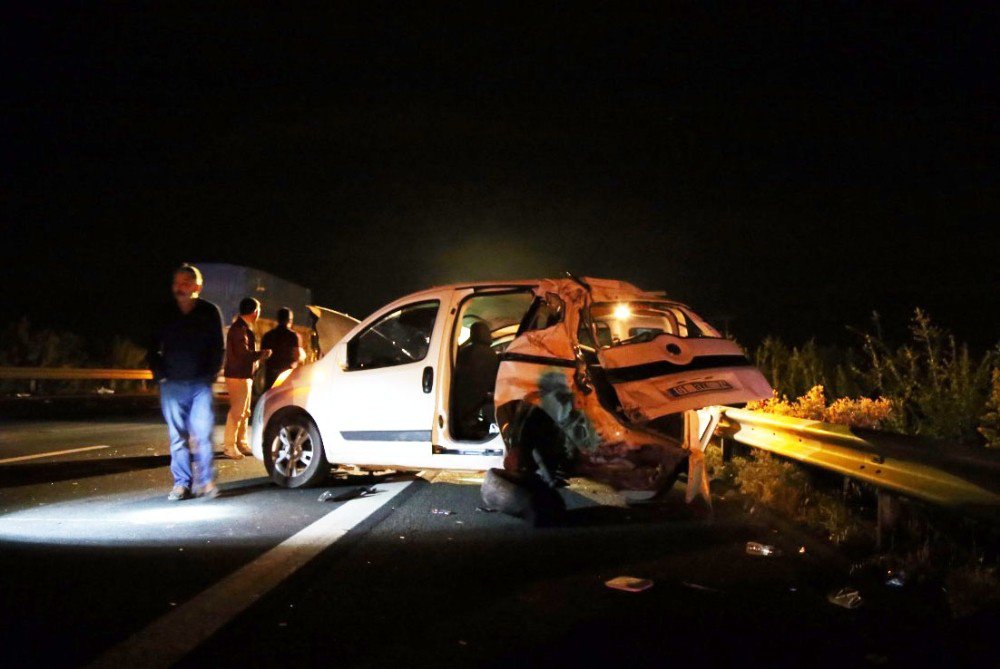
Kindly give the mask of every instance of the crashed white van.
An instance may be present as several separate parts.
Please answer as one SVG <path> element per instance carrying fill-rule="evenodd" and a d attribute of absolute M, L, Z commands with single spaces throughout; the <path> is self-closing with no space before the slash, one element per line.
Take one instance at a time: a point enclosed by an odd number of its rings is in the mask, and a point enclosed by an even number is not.
<path fill-rule="evenodd" d="M 459 284 L 428 289 L 390 303 L 355 326 L 319 361 L 297 369 L 260 399 L 252 418 L 251 448 L 277 484 L 295 488 L 321 482 L 333 464 L 375 468 L 497 470 L 534 475 L 554 487 L 569 476 L 587 476 L 623 489 L 657 491 L 670 486 L 685 467 L 688 472 L 689 497 L 707 491 L 700 454 L 715 424 L 702 408 L 771 397 L 772 389 L 735 343 L 724 338 L 686 306 L 620 281 L 572 278 Z"/>

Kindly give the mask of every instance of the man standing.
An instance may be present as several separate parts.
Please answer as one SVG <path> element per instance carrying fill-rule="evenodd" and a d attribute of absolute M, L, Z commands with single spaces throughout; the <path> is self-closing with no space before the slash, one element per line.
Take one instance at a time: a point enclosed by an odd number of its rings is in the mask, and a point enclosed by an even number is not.
<path fill-rule="evenodd" d="M 277 319 L 278 325 L 263 335 L 261 342 L 261 347 L 272 351 L 272 356 L 264 363 L 265 370 L 264 385 L 265 390 L 271 388 L 276 380 L 283 372 L 296 366 L 305 360 L 305 352 L 301 345 L 299 335 L 292 330 L 294 319 L 294 313 L 288 307 L 283 307 L 277 311 Z"/>
<path fill-rule="evenodd" d="M 230 409 L 227 416 L 224 440 L 224 454 L 231 459 L 238 460 L 251 453 L 247 440 L 246 432 L 249 418 L 252 380 L 258 361 L 269 357 L 271 352 L 267 349 L 258 351 L 256 347 L 256 337 L 253 331 L 253 325 L 259 317 L 261 308 L 260 304 L 256 299 L 248 297 L 241 300 L 239 307 L 239 316 L 235 318 L 227 334 L 224 371 L 225 381 L 230 399 Z"/>
<path fill-rule="evenodd" d="M 154 379 L 159 383 L 161 407 L 169 431 L 170 441 L 171 469 L 174 485 L 168 496 L 169 501 L 183 500 L 195 494 L 213 498 L 220 494 L 214 479 L 211 433 L 214 423 L 212 407 L 212 386 L 222 364 L 224 352 L 221 315 L 217 306 L 199 298 L 203 285 L 202 275 L 196 267 L 184 264 L 174 272 L 172 290 L 176 305 L 168 309 L 155 332 L 149 349 L 148 358 Z M 193 440 L 195 451 L 195 470 L 192 474 L 189 439 Z"/>

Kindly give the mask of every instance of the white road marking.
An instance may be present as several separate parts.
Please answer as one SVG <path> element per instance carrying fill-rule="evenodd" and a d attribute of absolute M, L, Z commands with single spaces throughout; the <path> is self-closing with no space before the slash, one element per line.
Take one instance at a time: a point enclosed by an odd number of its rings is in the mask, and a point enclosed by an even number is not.
<path fill-rule="evenodd" d="M 110 445 L 97 445 L 85 447 L 56 451 L 39 454 L 0 459 L 0 464 L 51 457 L 61 455 L 90 451 L 102 449 L 110 448 Z"/>
<path fill-rule="evenodd" d="M 140 666 L 146 669 L 172 666 L 230 621 L 332 544 L 341 538 L 410 485 L 413 481 L 376 484 L 380 494 L 348 501 L 251 562 L 226 577 L 99 657 L 88 666 L 115 668 L 126 666 Z"/>

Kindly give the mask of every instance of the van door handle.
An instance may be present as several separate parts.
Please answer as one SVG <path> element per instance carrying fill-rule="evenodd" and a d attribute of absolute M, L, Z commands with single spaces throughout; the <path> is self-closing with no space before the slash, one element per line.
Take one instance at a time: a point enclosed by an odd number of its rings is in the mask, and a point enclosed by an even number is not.
<path fill-rule="evenodd" d="M 424 393 L 428 394 L 432 391 L 434 374 L 431 366 L 424 367 L 422 378 L 422 388 Z"/>

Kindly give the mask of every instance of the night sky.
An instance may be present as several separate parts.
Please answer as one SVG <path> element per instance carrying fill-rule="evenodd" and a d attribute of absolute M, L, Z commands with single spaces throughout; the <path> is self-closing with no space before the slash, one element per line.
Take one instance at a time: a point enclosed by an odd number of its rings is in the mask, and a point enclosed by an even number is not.
<path fill-rule="evenodd" d="M 416 8 L 366 3 L 363 11 L 265 11 L 250 7 L 184 12 L 160 5 L 79 3 L 77 9 L 44 9 L 5 10 L 0 45 L 2 61 L 0 252 L 4 292 L 0 324 L 26 314 L 36 323 L 86 334 L 142 336 L 153 307 L 168 297 L 171 268 L 186 260 L 250 265 L 310 287 L 316 302 L 361 317 L 392 299 L 430 285 L 465 280 L 577 274 L 625 279 L 684 301 L 749 344 L 770 332 L 797 343 L 813 336 L 824 342 L 852 342 L 847 325 L 864 326 L 872 309 L 901 325 L 918 305 L 965 340 L 984 347 L 1000 339 L 998 244 L 998 19 L 995 2 L 965 9 L 857 9 L 849 3 L 764 10 L 749 2 L 707 10 L 691 5 L 625 14 L 613 3 L 528 10 L 454 3 Z"/>

